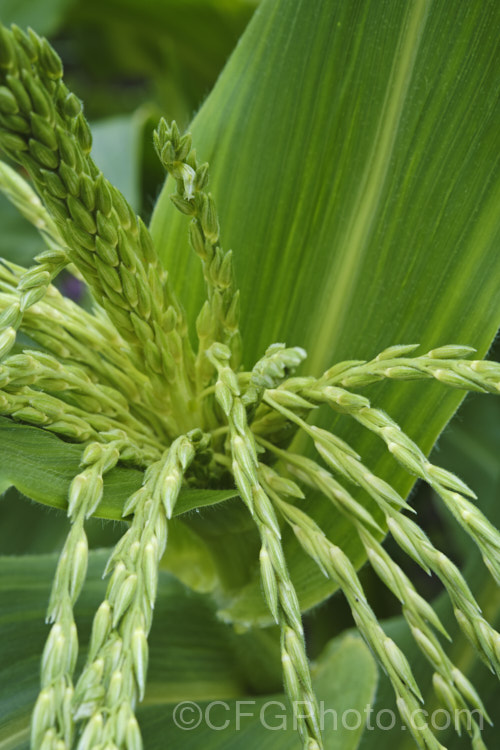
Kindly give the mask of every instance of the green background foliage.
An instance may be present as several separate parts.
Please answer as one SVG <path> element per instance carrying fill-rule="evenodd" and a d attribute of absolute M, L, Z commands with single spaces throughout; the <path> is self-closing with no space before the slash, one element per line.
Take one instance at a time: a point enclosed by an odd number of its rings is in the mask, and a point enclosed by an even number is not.
<path fill-rule="evenodd" d="M 274 340 L 306 347 L 309 356 L 303 371 L 316 374 L 338 360 L 370 357 L 392 343 L 421 343 L 425 349 L 451 342 L 470 344 L 485 354 L 500 324 L 500 184 L 498 43 L 500 7 L 496 1 L 462 3 L 386 0 L 374 3 L 263 1 L 213 91 L 208 93 L 256 7 L 256 2 L 106 0 L 98 2 L 58 1 L 41 4 L 0 2 L 0 18 L 48 33 L 65 60 L 69 84 L 85 99 L 87 113 L 95 122 L 96 162 L 144 215 L 151 213 L 162 176 L 151 150 L 151 130 L 161 112 L 186 126 L 200 107 L 191 127 L 200 159 L 210 160 L 213 192 L 220 210 L 223 245 L 233 248 L 241 293 L 246 364 L 252 364 Z M 239 636 L 215 618 L 215 606 L 205 594 L 193 594 L 165 571 L 152 639 L 150 690 L 140 716 L 147 748 L 163 747 L 165 738 L 184 747 L 290 747 L 290 733 L 268 732 L 250 721 L 242 733 L 198 731 L 180 734 L 164 711 L 177 699 L 205 700 L 280 693 L 273 628 Z M 3 558 L 0 565 L 1 611 L 0 750 L 26 747 L 28 714 L 37 691 L 38 661 L 45 636 L 44 610 L 65 522 L 62 513 L 43 513 L 11 490 L 0 503 L 0 520 L 10 537 L 1 536 L 9 553 L 45 552 L 45 557 Z M 190 586 L 205 591 L 230 567 L 226 589 L 247 583 L 236 600 L 223 602 L 232 619 L 267 621 L 254 557 L 256 544 L 233 500 L 189 517 L 175 536 L 174 553 L 164 563 Z M 359 638 L 349 636 L 325 645 L 351 622 L 338 595 L 306 619 L 311 653 L 319 655 L 315 676 L 319 698 L 338 707 L 364 706 L 373 699 L 377 675 L 371 657 Z M 475 397 L 443 434 L 434 460 L 458 472 L 478 493 L 480 507 L 498 527 L 498 409 L 490 397 Z M 52 437 L 49 453 L 27 430 L 16 444 L 11 425 L 1 425 L 0 488 L 15 484 L 28 496 L 61 506 L 79 451 Z M 437 384 L 388 384 L 366 391 L 428 451 L 463 398 Z M 158 201 L 152 223 L 155 240 L 193 322 L 201 302 L 201 277 L 187 244 L 185 219 L 176 215 L 167 197 L 174 189 L 168 182 Z M 478 556 L 424 490 L 417 488 L 411 498 L 426 529 L 465 569 L 474 591 L 493 622 L 499 622 L 500 597 L 488 580 Z M 337 433 L 349 438 L 372 467 L 407 494 L 412 485 L 372 437 L 323 414 Z M 0 254 L 27 265 L 38 248 L 36 235 L 0 201 Z M 323 600 L 332 589 L 287 536 L 286 551 L 304 608 Z M 376 749 L 390 742 L 404 749 L 412 742 L 397 730 L 327 735 L 326 747 Z M 309 497 L 306 508 L 359 563 L 362 556 L 349 528 L 320 497 Z M 494 715 L 500 695 L 498 685 L 458 637 L 453 649 Z M 103 593 L 100 575 L 105 554 L 96 551 L 78 614 L 85 640 L 91 615 Z M 430 680 L 401 619 L 392 619 L 386 628 L 405 648 L 432 704 Z M 398 610 L 367 570 L 361 575 L 377 614 L 384 619 Z M 97 521 L 95 545 L 112 545 L 120 528 Z M 382 675 L 375 708 L 392 706 L 391 689 Z M 122 467 L 116 470 L 115 490 L 140 480 Z M 439 740 L 453 750 L 469 745 L 449 732 Z M 446 626 L 452 629 L 452 614 L 443 598 L 436 601 Z M 417 580 L 431 598 L 440 594 L 432 582 Z M 24 527 L 37 524 L 37 532 L 27 545 Z M 228 499 L 227 495 L 195 500 L 198 505 Z M 249 663 L 243 652 L 249 647 L 261 660 Z M 119 518 L 116 503 L 104 516 Z M 50 455 L 59 476 L 50 473 Z"/>

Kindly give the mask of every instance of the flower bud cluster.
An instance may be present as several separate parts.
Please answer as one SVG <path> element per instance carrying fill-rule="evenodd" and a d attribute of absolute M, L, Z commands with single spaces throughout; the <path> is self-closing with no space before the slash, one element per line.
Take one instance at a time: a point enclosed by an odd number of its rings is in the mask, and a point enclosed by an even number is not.
<path fill-rule="evenodd" d="M 390 452 L 407 471 L 424 479 L 442 498 L 452 513 L 480 547 L 486 565 L 498 581 L 499 534 L 473 503 L 475 495 L 459 478 L 429 462 L 417 445 L 383 412 L 372 407 L 368 399 L 346 389 L 347 374 L 356 378 L 351 382 L 359 386 L 365 363 L 340 363 L 318 380 L 307 378 L 292 378 L 278 386 L 264 390 L 263 404 L 309 436 L 330 471 L 308 458 L 277 446 L 266 434 L 266 427 L 272 422 L 269 413 L 257 418 L 254 427 L 256 440 L 261 447 L 280 460 L 285 469 L 304 484 L 320 491 L 353 525 L 378 576 L 401 602 L 403 613 L 418 646 L 435 671 L 433 681 L 436 694 L 446 707 L 457 707 L 462 724 L 476 743 L 481 742 L 478 725 L 471 711 L 478 711 L 489 721 L 483 705 L 472 687 L 448 657 L 434 631 L 447 635 L 434 610 L 417 592 L 410 581 L 376 539 L 382 532 L 379 525 L 380 514 L 397 542 L 423 569 L 436 575 L 448 591 L 461 629 L 491 669 L 500 676 L 499 648 L 500 636 L 484 618 L 460 571 L 443 553 L 437 550 L 417 524 L 401 512 L 409 507 L 393 488 L 370 471 L 353 448 L 329 432 L 307 423 L 304 418 L 322 403 L 350 416 L 383 439 Z M 322 546 L 331 544 L 321 538 L 322 532 L 302 511 L 280 501 L 279 494 L 265 485 L 275 504 L 291 524 L 302 546 L 324 572 L 341 587 L 350 602 L 356 622 L 391 678 L 403 715 L 419 696 L 414 688 L 409 695 L 405 688 L 413 684 L 393 646 L 385 642 L 382 650 L 383 636 L 360 605 L 363 596 L 350 561 L 340 549 L 321 552 Z M 443 356 L 460 357 L 469 352 L 462 347 L 451 347 L 428 353 L 423 359 L 428 377 L 435 377 L 434 358 L 443 370 L 447 365 L 454 373 L 457 360 L 443 361 Z M 330 472 L 367 492 L 379 508 L 377 513 L 364 508 Z M 379 362 L 393 361 L 400 352 L 392 348 L 370 363 L 370 378 Z M 493 362 L 487 369 L 489 381 L 483 383 L 476 377 L 476 388 L 492 389 L 492 375 L 497 368 Z M 343 378 L 342 386 L 334 384 L 337 378 Z M 394 661 L 393 667 L 385 661 L 388 657 Z M 396 662 L 400 662 L 400 672 L 394 669 Z M 423 735 L 418 733 L 418 743 L 424 741 Z M 435 739 L 426 738 L 428 742 L 435 745 Z"/>
<path fill-rule="evenodd" d="M 108 561 L 105 572 L 110 578 L 105 598 L 94 617 L 88 659 L 76 686 L 73 701 L 74 720 L 81 723 L 79 750 L 87 750 L 110 742 L 120 750 L 129 750 L 142 747 L 142 741 L 134 712 L 137 700 L 142 700 L 145 692 L 148 657 L 147 637 L 150 630 L 158 583 L 158 567 L 167 543 L 167 521 L 171 516 L 180 491 L 184 476 L 198 449 L 205 449 L 208 437 L 197 430 L 176 440 L 157 462 L 151 464 L 146 472 L 143 486 L 129 498 L 124 508 L 123 516 L 133 515 L 129 528 L 117 545 Z M 86 458 L 90 461 L 98 447 L 92 447 Z"/>
<path fill-rule="evenodd" d="M 216 398 L 229 423 L 233 475 L 240 494 L 250 511 L 259 531 L 261 542 L 259 559 L 263 593 L 269 609 L 281 632 L 281 656 L 285 689 L 290 699 L 297 705 L 308 707 L 307 716 L 297 716 L 298 731 L 306 748 L 311 741 L 322 747 L 321 733 L 319 727 L 317 702 L 312 687 L 310 672 L 306 652 L 300 607 L 294 587 L 289 575 L 281 541 L 281 530 L 273 503 L 270 499 L 274 492 L 272 488 L 273 479 L 269 472 L 260 472 L 254 437 L 249 427 L 246 406 L 251 406 L 251 394 L 247 393 L 247 400 L 241 393 L 237 378 L 229 363 L 231 354 L 228 348 L 220 344 L 213 344 L 208 354 L 218 374 L 215 390 Z M 278 377 L 282 372 L 282 365 L 278 364 Z M 298 363 L 295 353 L 292 362 Z M 257 399 L 258 393 L 254 392 L 253 396 Z"/>
<path fill-rule="evenodd" d="M 73 607 L 81 591 L 86 576 L 88 557 L 88 544 L 83 522 L 94 512 L 102 497 L 104 474 L 115 466 L 120 456 L 121 443 L 93 443 L 88 446 L 84 453 L 82 463 L 85 467 L 73 480 L 69 492 L 68 512 L 72 525 L 58 562 L 47 613 L 47 621 L 53 624 L 44 648 L 41 667 L 41 691 L 37 700 L 32 718 L 32 750 L 58 745 L 61 749 L 71 750 L 75 733 L 72 705 L 74 698 L 73 676 L 78 652 L 78 641 L 76 627 L 73 616 Z"/>
<path fill-rule="evenodd" d="M 143 360 L 149 373 L 158 381 L 157 388 L 164 391 L 165 407 L 175 412 L 180 395 L 184 402 L 192 392 L 189 340 L 185 336 L 181 309 L 168 285 L 166 276 L 158 261 L 149 232 L 119 191 L 105 179 L 89 156 L 92 141 L 89 127 L 84 117 L 81 103 L 62 81 L 62 64 L 54 50 L 33 32 L 26 34 L 15 26 L 10 30 L 0 29 L 0 48 L 4 63 L 0 71 L 0 145 L 9 157 L 27 170 L 65 244 L 67 255 L 53 249 L 58 258 L 45 256 L 41 266 L 30 269 L 21 281 L 21 310 L 42 298 L 51 280 L 68 261 L 74 263 L 116 329 Z M 15 326 L 5 324 L 0 339 L 0 350 L 8 351 L 15 338 Z M 183 413 L 178 416 L 178 433 L 183 427 Z M 165 378 L 170 387 L 165 389 Z"/>
<path fill-rule="evenodd" d="M 196 367 L 198 389 L 202 389 L 212 377 L 212 371 L 205 353 L 214 341 L 222 342 L 230 347 L 232 354 L 232 365 L 237 368 L 239 364 L 239 293 L 235 287 L 232 257 L 232 251 L 224 252 L 219 243 L 219 223 L 214 199 L 211 193 L 206 191 L 209 177 L 207 163 L 199 164 L 195 152 L 191 147 L 191 134 L 181 136 L 176 123 L 172 122 L 170 127 L 163 118 L 154 134 L 154 145 L 159 158 L 165 169 L 176 180 L 177 192 L 170 197 L 179 212 L 191 217 L 189 235 L 191 246 L 202 262 L 208 297 L 197 319 L 197 330 L 199 345 Z"/>

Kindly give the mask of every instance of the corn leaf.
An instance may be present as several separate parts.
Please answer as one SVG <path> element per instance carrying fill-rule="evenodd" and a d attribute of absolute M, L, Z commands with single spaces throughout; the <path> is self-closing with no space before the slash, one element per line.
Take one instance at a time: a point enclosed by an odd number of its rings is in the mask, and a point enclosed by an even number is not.
<path fill-rule="evenodd" d="M 495 0 L 451 4 L 445 0 L 383 0 L 358 4 L 327 0 L 290 2 L 263 0 L 211 95 L 191 124 L 199 158 L 211 162 L 211 187 L 219 208 L 223 247 L 233 247 L 242 303 L 241 319 L 245 364 L 251 366 L 273 340 L 305 347 L 310 355 L 302 371 L 315 374 L 341 359 L 370 358 L 389 345 L 420 342 L 423 350 L 451 342 L 475 346 L 483 356 L 500 325 L 500 171 L 499 167 L 500 83 L 497 71 L 500 6 Z M 464 395 L 437 385 L 393 383 L 367 390 L 375 403 L 386 410 L 428 452 Z M 193 322 L 202 303 L 202 281 L 196 258 L 186 243 L 186 218 L 176 214 L 168 199 L 174 188 L 168 181 L 156 207 L 151 226 L 158 247 Z M 327 415 L 322 420 L 352 442 L 372 469 L 406 495 L 414 481 L 386 457 L 375 439 Z M 286 554 L 304 608 L 324 598 L 332 589 L 286 535 Z M 364 560 L 352 528 L 319 497 L 308 497 L 307 509 L 358 564 Z M 266 619 L 256 571 L 254 581 L 226 616 L 242 622 Z"/>
<path fill-rule="evenodd" d="M 65 442 L 41 429 L 17 424 L 6 418 L 0 416 L 0 441 L 2 448 L 0 455 L 0 492 L 4 492 L 9 486 L 15 486 L 20 492 L 41 503 L 57 508 L 66 508 L 70 483 L 79 470 L 82 451 L 81 447 Z M 109 472 L 105 477 L 103 498 L 95 513 L 97 517 L 118 520 L 122 520 L 122 510 L 125 500 L 142 485 L 143 474 L 137 470 L 124 467 L 117 467 Z M 180 515 L 196 508 L 224 501 L 238 496 L 235 490 L 185 490 L 181 492 L 174 514 Z"/>

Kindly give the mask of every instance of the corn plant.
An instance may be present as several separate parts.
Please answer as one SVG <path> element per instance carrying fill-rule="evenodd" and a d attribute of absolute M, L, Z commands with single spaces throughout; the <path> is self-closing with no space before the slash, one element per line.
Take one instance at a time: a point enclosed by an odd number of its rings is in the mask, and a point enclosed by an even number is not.
<path fill-rule="evenodd" d="M 45 247 L 28 270 L 7 260 L 0 265 L 0 394 L 2 479 L 36 501 L 66 510 L 70 525 L 53 574 L 38 691 L 30 721 L 31 750 L 141 749 L 140 706 L 148 693 L 149 634 L 169 586 L 174 618 L 179 583 L 162 584 L 161 567 L 171 571 L 216 612 L 226 637 L 279 661 L 284 692 L 292 707 L 296 746 L 311 750 L 333 746 L 322 721 L 321 670 L 308 657 L 302 615 L 340 589 L 367 649 L 357 641 L 371 696 L 373 659 L 390 680 L 402 722 L 419 748 L 443 748 L 437 728 L 415 720 L 424 701 L 411 661 L 379 621 L 358 572 L 365 561 L 397 600 L 421 659 L 429 663 L 437 705 L 454 713 L 475 750 L 485 747 L 480 730 L 490 718 L 475 687 L 444 645 L 449 629 L 384 543 L 385 534 L 421 569 L 437 578 L 448 597 L 460 634 L 495 675 L 500 678 L 500 635 L 484 612 L 461 570 L 421 527 L 408 495 L 416 478 L 426 483 L 478 550 L 494 585 L 500 584 L 500 533 L 482 511 L 473 488 L 428 458 L 433 443 L 467 391 L 499 394 L 500 364 L 482 358 L 499 327 L 498 82 L 494 67 L 500 15 L 497 3 L 397 3 L 263 2 L 189 133 L 162 118 L 154 134 L 154 148 L 168 178 L 148 227 L 92 159 L 92 136 L 80 99 L 65 86 L 61 60 L 49 42 L 31 30 L 0 28 L 0 189 L 39 233 Z M 123 534 L 104 562 L 105 587 L 86 642 L 78 631 L 75 609 L 85 595 L 89 556 L 86 523 L 91 516 L 123 522 Z M 57 290 L 56 278 L 68 269 L 84 284 L 92 303 L 87 310 Z M 244 696 L 241 687 L 176 693 L 186 700 Z M 92 584 L 102 553 L 90 553 Z M 266 684 L 254 674 L 256 693 L 266 693 Z"/>

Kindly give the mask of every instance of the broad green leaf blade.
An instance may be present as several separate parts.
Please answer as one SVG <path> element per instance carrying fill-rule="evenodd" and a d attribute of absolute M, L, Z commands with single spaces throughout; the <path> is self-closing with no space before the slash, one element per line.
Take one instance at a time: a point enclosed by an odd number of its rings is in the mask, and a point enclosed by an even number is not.
<path fill-rule="evenodd" d="M 498 201 L 500 190 L 498 160 L 499 84 L 496 72 L 497 34 L 500 12 L 497 2 L 460 4 L 452 8 L 444 1 L 415 0 L 404 4 L 391 0 L 357 6 L 343 2 L 291 3 L 263 2 L 217 85 L 190 127 L 200 156 L 211 161 L 212 186 L 220 211 L 223 243 L 234 250 L 242 301 L 242 322 L 247 366 L 275 339 L 309 346 L 309 369 L 318 371 L 341 358 L 369 355 L 396 341 L 431 343 L 451 334 L 487 341 L 478 321 L 495 328 L 499 309 L 491 312 L 492 298 L 498 304 L 498 262 L 493 250 L 499 235 Z M 168 183 L 158 203 L 151 226 L 158 246 L 191 316 L 196 314 L 203 296 L 198 261 L 187 247 L 187 223 L 170 204 Z M 427 326 L 435 317 L 432 333 Z"/>
<path fill-rule="evenodd" d="M 278 640 L 271 633 L 261 632 L 239 635 L 216 620 L 213 605 L 206 597 L 195 595 L 170 576 L 162 574 L 151 636 L 150 666 L 145 701 L 138 711 L 147 750 L 167 747 L 210 748 L 223 740 L 227 748 L 262 746 L 271 750 L 298 746 L 298 739 L 293 729 L 292 715 L 283 695 L 277 693 L 280 679 Z M 39 661 L 48 629 L 44 622 L 45 609 L 57 558 L 53 556 L 33 556 L 22 558 L 0 558 L 0 591 L 2 603 L 0 620 L 0 750 L 28 750 L 29 716 L 38 691 Z M 318 695 L 326 708 L 338 712 L 338 730 L 325 733 L 327 750 L 353 750 L 357 747 L 364 721 L 364 707 L 373 700 L 377 677 L 375 665 L 368 649 L 358 637 L 348 635 L 328 645 L 314 668 L 314 680 Z M 192 733 L 181 730 L 173 721 L 174 706 L 180 701 L 197 701 L 204 709 L 213 701 L 223 701 L 208 714 L 218 724 L 229 716 L 236 718 L 236 698 L 251 702 L 240 707 L 241 712 L 254 711 L 250 721 L 244 719 L 240 732 L 232 721 L 222 736 L 207 724 Z M 80 641 L 84 645 L 89 637 L 92 616 L 104 595 L 105 587 L 101 575 L 107 556 L 106 550 L 90 554 L 88 582 L 76 607 L 76 615 Z M 259 720 L 259 711 L 266 703 L 265 715 L 271 725 L 281 704 L 286 716 L 286 729 L 279 731 L 266 730 Z M 342 726 L 342 710 L 360 711 L 362 720 L 357 731 L 345 731 Z M 247 692 L 252 680 L 258 692 L 275 691 L 267 697 L 258 697 Z M 333 713 L 325 716 L 325 729 L 330 730 Z"/>
<path fill-rule="evenodd" d="M 2 491 L 11 485 L 16 487 L 19 491 L 36 501 L 57 508 L 66 508 L 70 483 L 79 470 L 82 448 L 74 444 L 67 443 L 42 429 L 19 424 L 0 416 L 0 443 L 2 447 L 0 454 L 0 487 Z M 105 477 L 103 498 L 94 515 L 100 518 L 122 520 L 122 509 L 126 499 L 142 485 L 142 472 L 124 467 L 115 467 Z M 180 515 L 197 508 L 237 497 L 236 490 L 182 490 L 175 508 L 175 515 Z"/>
<path fill-rule="evenodd" d="M 500 6 L 496 1 L 451 4 L 444 0 L 388 0 L 358 4 L 329 0 L 290 2 L 263 1 L 216 86 L 191 125 L 198 156 L 211 162 L 212 189 L 220 210 L 223 246 L 234 250 L 237 276 L 242 294 L 242 324 L 245 364 L 250 367 L 273 340 L 306 347 L 310 355 L 302 371 L 317 374 L 338 360 L 371 357 L 390 344 L 420 342 L 424 350 L 450 342 L 474 345 L 483 356 L 500 324 L 500 165 L 500 80 L 497 71 Z M 464 395 L 437 385 L 393 383 L 367 390 L 378 406 L 385 408 L 427 452 Z M 172 186 L 168 182 L 156 206 L 151 227 L 158 247 L 192 322 L 201 306 L 203 288 L 198 262 L 187 243 L 187 222 L 169 203 Z M 407 494 L 412 484 L 372 437 L 362 437 L 358 429 L 325 415 L 323 421 L 353 443 L 372 469 Z M 294 541 L 285 536 L 287 556 L 304 608 L 324 598 L 332 588 L 299 552 Z M 364 558 L 351 527 L 316 496 L 305 506 L 357 564 Z M 239 603 L 237 619 L 266 616 L 256 571 L 254 584 Z"/>

